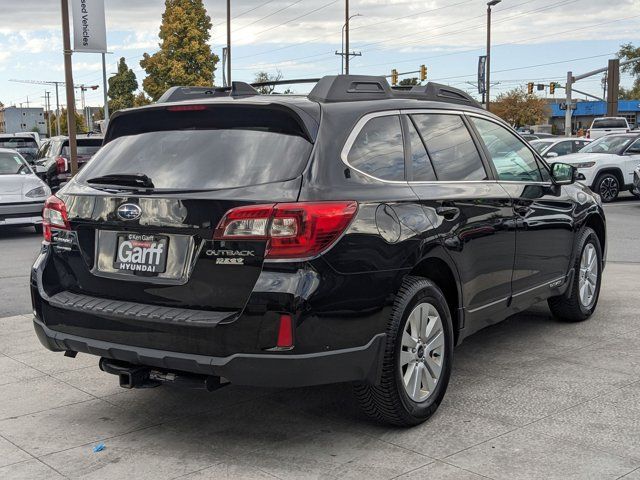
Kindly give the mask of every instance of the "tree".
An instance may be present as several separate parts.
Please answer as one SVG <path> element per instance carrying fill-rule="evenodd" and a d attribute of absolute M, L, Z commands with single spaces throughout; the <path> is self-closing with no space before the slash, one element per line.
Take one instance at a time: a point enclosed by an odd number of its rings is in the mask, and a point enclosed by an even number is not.
<path fill-rule="evenodd" d="M 125 58 L 120 58 L 118 65 L 118 72 L 108 80 L 108 96 L 111 100 L 109 102 L 109 111 L 114 112 L 126 108 L 130 108 L 134 106 L 134 92 L 138 89 L 138 84 L 135 73 L 126 65 Z"/>
<path fill-rule="evenodd" d="M 219 60 L 218 56 L 212 53 L 211 48 L 208 43 L 212 26 L 211 19 L 207 14 L 202 0 L 165 0 L 165 10 L 163 14 L 159 35 L 160 39 L 160 50 L 152 55 L 145 53 L 140 65 L 146 72 L 148 76 L 143 80 L 143 87 L 145 91 L 153 100 L 157 100 L 169 87 L 182 85 L 195 86 L 211 86 L 216 65 Z"/>
<path fill-rule="evenodd" d="M 547 120 L 549 116 L 549 107 L 544 99 L 531 95 L 527 94 L 524 88 L 520 87 L 499 95 L 491 104 L 491 108 L 492 112 L 499 116 L 513 126 L 518 127 L 528 125 L 535 125 Z"/>
<path fill-rule="evenodd" d="M 619 98 L 631 100 L 640 99 L 640 61 L 636 61 L 620 67 L 623 72 L 630 73 L 636 77 L 631 88 L 627 89 L 621 87 L 619 93 Z M 640 47 L 636 47 L 631 43 L 622 44 L 617 56 L 622 60 L 630 60 L 636 58 L 640 58 Z"/>
<path fill-rule="evenodd" d="M 280 70 L 276 70 L 276 74 L 270 74 L 265 71 L 260 71 L 255 74 L 254 82 L 256 83 L 274 81 L 278 81 L 282 79 L 282 73 Z M 260 94 L 271 94 L 275 89 L 277 85 L 269 85 L 255 88 Z"/>
<path fill-rule="evenodd" d="M 68 131 L 67 110 L 63 107 L 60 112 L 60 129 L 61 127 L 60 135 L 68 135 Z M 76 111 L 75 114 L 76 125 L 76 129 L 77 133 L 86 133 L 86 127 L 84 117 Z M 56 116 L 54 112 L 50 113 L 51 119 L 51 123 L 53 131 L 55 131 L 56 120 Z"/>
<path fill-rule="evenodd" d="M 400 86 L 415 86 L 419 84 L 418 79 L 417 77 L 413 77 L 411 78 L 407 78 L 400 80 L 399 85 Z"/>
<path fill-rule="evenodd" d="M 152 99 L 147 96 L 146 96 L 144 92 L 139 92 L 134 98 L 133 106 L 138 107 L 148 105 L 152 103 Z"/>

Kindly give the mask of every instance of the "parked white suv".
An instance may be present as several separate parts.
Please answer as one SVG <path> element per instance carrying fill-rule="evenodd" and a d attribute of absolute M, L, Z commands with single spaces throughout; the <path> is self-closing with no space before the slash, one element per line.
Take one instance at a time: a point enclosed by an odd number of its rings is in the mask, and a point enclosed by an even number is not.
<path fill-rule="evenodd" d="M 619 133 L 628 133 L 630 130 L 627 120 L 623 117 L 605 117 L 594 119 L 591 126 L 587 132 L 587 137 L 591 139 L 597 139 L 610 134 Z"/>
<path fill-rule="evenodd" d="M 622 190 L 627 190 L 640 197 L 640 193 L 634 186 L 634 171 L 640 160 L 640 133 L 634 133 L 609 135 L 601 138 L 585 146 L 579 153 L 563 156 L 562 162 L 574 165 L 585 178 L 583 182 L 601 196 L 603 202 L 609 202 L 614 200 Z"/>

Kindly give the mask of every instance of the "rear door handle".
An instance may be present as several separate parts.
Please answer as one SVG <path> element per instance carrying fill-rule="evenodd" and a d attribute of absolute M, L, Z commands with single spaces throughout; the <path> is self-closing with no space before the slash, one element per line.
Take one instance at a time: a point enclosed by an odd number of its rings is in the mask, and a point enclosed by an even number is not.
<path fill-rule="evenodd" d="M 445 205 L 437 208 L 436 213 L 446 219 L 451 219 L 455 217 L 459 214 L 460 211 L 458 207 L 453 206 L 449 206 Z"/>

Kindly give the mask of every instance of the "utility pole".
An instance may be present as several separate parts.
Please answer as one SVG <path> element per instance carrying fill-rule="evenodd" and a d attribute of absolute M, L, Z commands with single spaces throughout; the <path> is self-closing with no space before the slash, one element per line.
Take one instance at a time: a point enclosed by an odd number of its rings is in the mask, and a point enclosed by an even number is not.
<path fill-rule="evenodd" d="M 349 0 L 345 0 L 345 47 L 344 52 L 346 55 L 344 56 L 345 66 L 345 74 L 349 75 L 350 52 L 349 31 L 350 31 L 349 24 L 350 19 L 349 8 Z"/>
<path fill-rule="evenodd" d="M 491 8 L 501 2 L 501 0 L 492 0 L 487 3 L 487 32 L 486 63 L 486 86 L 485 90 L 486 100 L 486 110 L 490 112 L 490 86 L 491 88 L 490 77 L 491 53 Z"/>
<path fill-rule="evenodd" d="M 575 80 L 571 71 L 567 72 L 567 81 L 565 90 L 566 92 L 566 96 L 565 103 L 566 101 L 565 122 L 565 136 L 570 137 L 572 134 L 572 126 L 571 122 L 572 116 L 572 91 L 573 83 Z"/>
<path fill-rule="evenodd" d="M 104 119 L 105 125 L 109 120 L 108 94 L 108 88 L 106 72 L 106 65 L 105 52 L 100 55 L 102 56 L 103 80 L 103 91 L 104 105 L 103 109 L 104 115 Z"/>
<path fill-rule="evenodd" d="M 50 118 L 50 93 L 49 91 L 45 91 L 44 99 L 45 101 L 45 110 L 47 122 L 47 136 L 50 137 L 52 136 Z"/>
<path fill-rule="evenodd" d="M 614 117 L 618 115 L 618 101 L 619 93 L 620 71 L 620 60 L 616 58 L 608 60 L 608 71 L 607 78 L 609 79 L 607 85 L 607 116 Z"/>
<path fill-rule="evenodd" d="M 227 46 L 226 59 L 227 75 L 226 82 L 227 80 L 227 85 L 231 85 L 232 80 L 231 73 L 231 0 L 227 0 Z"/>
<path fill-rule="evenodd" d="M 55 82 L 56 100 L 56 135 L 61 135 L 60 114 L 59 93 L 59 83 Z"/>
<path fill-rule="evenodd" d="M 72 52 L 70 42 L 69 11 L 68 0 L 61 0 L 62 31 L 63 35 L 63 46 L 67 103 L 68 132 L 71 164 L 71 175 L 74 176 L 78 171 L 75 115 L 76 111 L 75 106 L 75 96 L 72 69 Z"/>

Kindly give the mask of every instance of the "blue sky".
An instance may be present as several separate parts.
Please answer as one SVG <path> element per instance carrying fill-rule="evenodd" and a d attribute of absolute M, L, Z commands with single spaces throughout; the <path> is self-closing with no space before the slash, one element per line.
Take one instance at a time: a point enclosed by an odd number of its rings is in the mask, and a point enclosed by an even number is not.
<path fill-rule="evenodd" d="M 605 66 L 622 43 L 631 42 L 640 46 L 640 0 L 609 0 L 604 9 L 602 0 L 504 0 L 493 9 L 492 79 L 500 83 L 491 90 L 494 95 L 531 81 L 549 84 L 550 80 L 564 83 L 568 69 L 581 73 Z M 352 19 L 351 45 L 363 55 L 352 60 L 352 73 L 388 75 L 393 67 L 401 71 L 416 70 L 423 63 L 428 66 L 429 78 L 473 92 L 477 59 L 485 50 L 486 0 L 351 0 L 351 13 L 362 15 Z M 256 71 L 281 72 L 284 78 L 314 77 L 340 72 L 340 58 L 333 53 L 340 49 L 342 25 L 344 21 L 344 0 L 232 0 L 233 79 L 252 81 Z M 0 21 L 0 100 L 6 104 L 41 105 L 45 89 L 54 92 L 51 86 L 11 83 L 9 79 L 64 80 L 58 0 L 23 0 L 18 8 L 11 0 L 0 0 L 6 7 Z M 157 50 L 157 35 L 164 4 L 161 0 L 105 0 L 110 55 L 107 73 L 114 72 L 117 59 L 124 56 L 141 81 L 145 76 L 138 63 L 143 53 Z M 100 85 L 99 90 L 87 92 L 87 104 L 102 105 L 102 93 L 100 56 L 96 54 L 74 54 L 74 80 L 76 84 Z M 214 25 L 211 45 L 219 55 L 226 36 L 224 1 L 205 0 Z M 579 82 L 575 87 L 597 95 L 603 95 L 599 76 Z M 624 73 L 621 82 L 628 87 L 633 79 Z M 61 90 L 61 103 L 66 103 Z"/>

